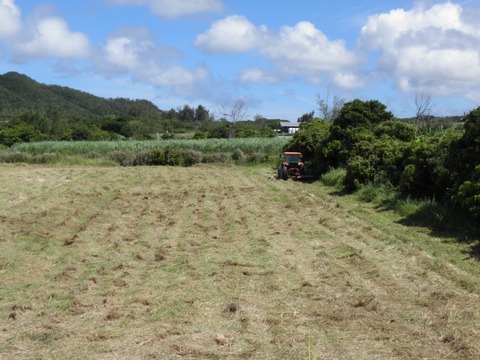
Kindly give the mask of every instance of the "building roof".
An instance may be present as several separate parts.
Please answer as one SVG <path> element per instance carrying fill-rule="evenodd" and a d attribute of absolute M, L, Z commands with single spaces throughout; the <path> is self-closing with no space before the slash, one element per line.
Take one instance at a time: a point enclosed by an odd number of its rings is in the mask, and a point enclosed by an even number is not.
<path fill-rule="evenodd" d="M 286 121 L 282 121 L 281 123 L 280 121 L 280 126 L 282 127 L 297 128 L 299 127 L 299 123 L 294 123 Z"/>

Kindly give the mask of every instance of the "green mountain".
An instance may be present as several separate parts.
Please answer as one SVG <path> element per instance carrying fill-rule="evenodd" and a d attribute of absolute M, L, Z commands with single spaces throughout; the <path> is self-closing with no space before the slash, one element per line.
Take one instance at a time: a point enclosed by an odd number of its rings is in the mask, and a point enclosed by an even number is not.
<path fill-rule="evenodd" d="M 128 114 L 138 116 L 140 112 L 144 112 L 148 111 L 150 115 L 155 114 L 161 115 L 163 112 L 152 103 L 146 100 L 132 100 L 123 98 L 107 99 L 67 87 L 41 84 L 25 75 L 14 72 L 9 72 L 0 76 L 0 116 L 6 117 L 23 113 L 26 111 L 37 111 L 43 113 L 47 113 L 55 109 L 59 109 L 68 118 L 72 119 L 98 117 L 109 115 L 124 115 Z"/>

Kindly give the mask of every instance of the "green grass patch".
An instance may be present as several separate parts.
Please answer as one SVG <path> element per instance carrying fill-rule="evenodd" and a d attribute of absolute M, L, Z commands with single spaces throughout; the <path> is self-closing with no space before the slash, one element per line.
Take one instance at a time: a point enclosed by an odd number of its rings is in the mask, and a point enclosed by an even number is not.
<path fill-rule="evenodd" d="M 321 181 L 324 185 L 333 187 L 339 190 L 342 190 L 344 186 L 344 182 L 346 174 L 346 170 L 342 168 L 335 168 L 322 175 L 320 178 Z"/>
<path fill-rule="evenodd" d="M 355 194 L 358 199 L 365 202 L 370 202 L 380 204 L 397 195 L 392 189 L 386 186 L 379 186 L 372 184 L 368 184 L 359 188 Z"/>

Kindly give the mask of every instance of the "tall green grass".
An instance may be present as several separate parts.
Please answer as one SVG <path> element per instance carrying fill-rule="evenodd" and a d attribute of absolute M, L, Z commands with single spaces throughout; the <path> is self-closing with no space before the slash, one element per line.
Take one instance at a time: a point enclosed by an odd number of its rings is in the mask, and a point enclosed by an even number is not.
<path fill-rule="evenodd" d="M 320 181 L 324 184 L 335 188 L 338 190 L 342 190 L 344 186 L 344 183 L 346 174 L 346 170 L 342 168 L 335 168 L 328 171 L 328 172 L 324 174 L 320 177 Z"/>
<path fill-rule="evenodd" d="M 200 151 L 204 154 L 221 153 L 231 153 L 238 149 L 247 154 L 258 153 L 273 154 L 280 153 L 288 138 L 279 137 L 277 138 L 246 138 L 224 139 L 201 139 L 197 140 L 189 139 L 156 140 L 140 141 L 128 140 L 130 141 L 51 141 L 28 143 L 20 143 L 13 146 L 11 150 L 33 154 L 55 153 L 66 154 L 85 154 L 94 153 L 105 154 L 117 151 L 128 152 L 137 152 L 154 149 L 156 150 L 175 149 Z"/>

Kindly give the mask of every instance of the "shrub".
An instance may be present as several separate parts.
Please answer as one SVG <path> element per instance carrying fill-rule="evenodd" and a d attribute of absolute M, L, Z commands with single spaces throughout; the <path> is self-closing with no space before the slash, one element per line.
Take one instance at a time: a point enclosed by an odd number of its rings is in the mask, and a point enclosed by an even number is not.
<path fill-rule="evenodd" d="M 31 163 L 40 164 L 49 164 L 53 163 L 59 159 L 59 157 L 57 153 L 45 153 L 43 154 L 33 155 L 30 160 Z"/>
<path fill-rule="evenodd" d="M 374 128 L 374 132 L 377 138 L 385 135 L 391 138 L 397 139 L 401 141 L 408 142 L 414 140 L 416 132 L 416 128 L 414 126 L 403 121 L 395 120 L 388 120 L 379 124 Z"/>
<path fill-rule="evenodd" d="M 150 165 L 149 163 L 152 150 L 143 150 L 136 153 L 135 156 L 133 164 L 135 166 L 141 166 Z"/>
<path fill-rule="evenodd" d="M 159 165 L 166 165 L 165 160 L 165 155 L 163 150 L 161 149 L 152 149 L 154 150 L 149 150 L 144 153 L 141 158 L 145 166 L 146 165 L 152 166 Z"/>
<path fill-rule="evenodd" d="M 375 170 L 371 161 L 367 158 L 359 156 L 355 156 L 350 159 L 347 164 L 346 169 L 345 184 L 345 188 L 348 192 L 359 188 L 363 184 L 368 184 L 370 180 L 374 178 Z"/>
<path fill-rule="evenodd" d="M 232 154 L 232 159 L 236 161 L 241 161 L 245 159 L 246 157 L 245 153 L 240 149 L 238 148 L 234 150 Z"/>
<path fill-rule="evenodd" d="M 167 147 L 164 151 L 164 164 L 162 165 L 166 165 L 175 166 L 182 165 L 182 157 L 181 150 L 175 149 L 176 148 Z"/>
<path fill-rule="evenodd" d="M 422 136 L 412 143 L 409 149 L 403 172 L 401 174 L 399 184 L 399 189 L 402 194 L 419 198 L 431 198 L 442 199 L 453 186 L 455 181 L 455 174 L 448 169 L 446 165 L 452 143 L 459 135 L 453 132 L 445 132 L 432 136 Z"/>
<path fill-rule="evenodd" d="M 31 155 L 23 153 L 23 152 L 16 151 L 12 151 L 6 150 L 8 151 L 0 151 L 0 162 L 9 163 L 26 163 L 30 162 L 31 156 Z"/>
<path fill-rule="evenodd" d="M 228 163 L 230 159 L 225 153 L 209 153 L 207 154 L 203 154 L 202 161 L 202 163 Z"/>
<path fill-rule="evenodd" d="M 204 131 L 198 130 L 200 131 L 195 132 L 194 137 L 193 135 L 193 139 L 204 139 L 208 138 L 208 133 Z"/>
<path fill-rule="evenodd" d="M 115 151 L 111 152 L 108 154 L 108 158 L 114 161 L 120 165 L 123 166 L 134 166 L 135 156 L 132 152 L 125 151 L 121 151 L 119 150 L 120 151 Z"/>
<path fill-rule="evenodd" d="M 182 151 L 183 163 L 184 166 L 191 166 L 202 162 L 202 158 L 203 156 L 201 152 L 199 151 L 192 150 L 188 149 Z"/>
<path fill-rule="evenodd" d="M 448 158 L 447 165 L 448 169 L 456 174 L 457 186 L 470 178 L 475 171 L 475 167 L 480 163 L 480 107 L 467 114 L 464 126 L 464 132 L 462 137 L 452 142 Z"/>
<path fill-rule="evenodd" d="M 247 157 L 247 162 L 251 164 L 254 164 L 261 163 L 267 160 L 269 158 L 265 156 L 265 154 L 258 152 L 254 152 Z"/>
<path fill-rule="evenodd" d="M 301 123 L 300 128 L 293 136 L 291 141 L 284 146 L 284 151 L 296 151 L 301 152 L 305 161 L 308 161 L 314 158 L 321 156 L 324 143 L 329 134 L 329 123 L 323 120 L 312 120 L 312 121 Z"/>
<path fill-rule="evenodd" d="M 18 163 L 41 164 L 49 164 L 55 162 L 59 158 L 57 153 L 53 153 L 35 154 L 33 155 L 21 152 L 15 151 L 11 151 L 0 151 L 0 162 L 9 163 Z"/>
<path fill-rule="evenodd" d="M 341 110 L 338 116 L 333 122 L 330 129 L 330 134 L 327 140 L 327 144 L 334 142 L 339 142 L 341 146 L 335 145 L 339 153 L 328 153 L 334 157 L 327 157 L 328 165 L 332 167 L 336 167 L 347 164 L 352 156 L 351 152 L 360 141 L 368 141 L 374 137 L 374 128 L 380 124 L 393 120 L 393 114 L 386 110 L 386 106 L 376 100 L 366 101 L 356 100 L 346 103 Z"/>
<path fill-rule="evenodd" d="M 464 182 L 460 185 L 457 192 L 453 197 L 457 204 L 471 213 L 475 218 L 480 219 L 480 164 L 476 168 L 476 172 L 471 179 Z"/>

